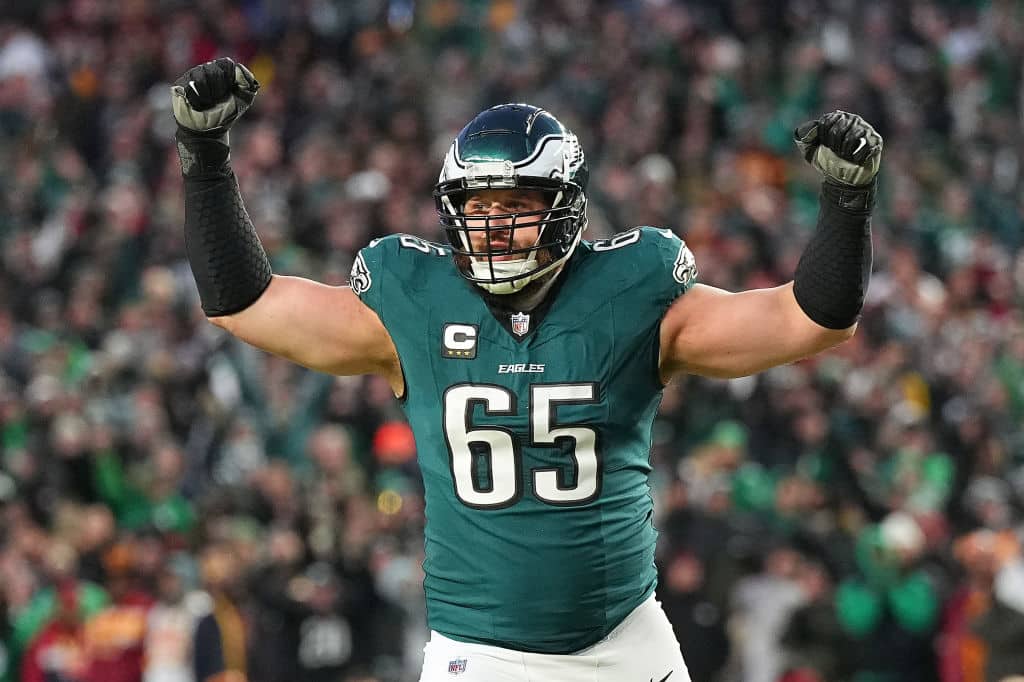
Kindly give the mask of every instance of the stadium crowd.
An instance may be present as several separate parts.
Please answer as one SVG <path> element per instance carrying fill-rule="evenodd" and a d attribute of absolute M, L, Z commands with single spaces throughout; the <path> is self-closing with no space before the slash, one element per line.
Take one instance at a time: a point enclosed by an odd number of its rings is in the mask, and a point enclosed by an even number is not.
<path fill-rule="evenodd" d="M 694 682 L 995 682 L 1024 674 L 1024 314 L 1024 6 L 1012 0 L 781 0 L 777 2 L 672 0 L 196 0 L 5 0 L 0 8 L 0 642 L 2 682 L 397 682 L 417 679 L 426 630 L 421 584 L 423 506 L 411 434 L 384 380 L 317 375 L 242 345 L 204 321 L 184 253 L 180 171 L 172 146 L 169 83 L 191 65 L 225 54 L 249 65 L 265 87 L 233 137 L 234 164 L 247 204 L 276 271 L 344 284 L 355 251 L 376 236 L 397 232 L 440 238 L 431 195 L 444 151 L 462 124 L 485 105 L 525 100 L 550 109 L 578 133 L 592 167 L 589 238 L 644 224 L 672 228 L 693 248 L 704 282 L 732 290 L 787 282 L 816 221 L 818 180 L 791 144 L 794 125 L 837 107 L 863 114 L 887 140 L 874 229 L 874 275 L 859 333 L 835 352 L 753 377 L 722 382 L 692 378 L 668 386 L 656 425 L 651 484 L 658 511 L 660 596 L 678 634 Z"/>

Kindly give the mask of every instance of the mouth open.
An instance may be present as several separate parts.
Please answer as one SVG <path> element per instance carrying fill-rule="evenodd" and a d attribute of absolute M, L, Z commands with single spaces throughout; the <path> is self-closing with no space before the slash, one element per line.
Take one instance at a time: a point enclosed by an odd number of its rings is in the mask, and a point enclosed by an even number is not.
<path fill-rule="evenodd" d="M 516 258 L 516 254 L 501 253 L 506 251 L 511 247 L 511 243 L 507 239 L 503 239 L 499 237 L 492 237 L 487 243 L 487 253 L 492 254 L 491 258 L 496 261 L 502 261 Z"/>

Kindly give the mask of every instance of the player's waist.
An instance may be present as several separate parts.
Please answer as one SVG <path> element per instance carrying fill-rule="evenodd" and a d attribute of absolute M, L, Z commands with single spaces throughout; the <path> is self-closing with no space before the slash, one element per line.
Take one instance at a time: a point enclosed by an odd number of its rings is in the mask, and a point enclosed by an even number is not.
<path fill-rule="evenodd" d="M 653 544 L 645 544 L 628 552 L 607 556 L 575 552 L 535 552 L 502 561 L 468 561 L 460 563 L 443 559 L 425 562 L 425 586 L 428 620 L 432 628 L 449 636 L 527 651 L 557 653 L 577 650 L 594 643 L 606 635 L 653 590 L 656 579 Z"/>
<path fill-rule="evenodd" d="M 457 641 L 496 646 L 517 651 L 547 654 L 568 654 L 585 650 L 610 636 L 630 614 L 653 595 L 656 584 L 656 575 L 652 568 L 650 575 L 642 576 L 620 594 L 606 594 L 599 609 L 593 608 L 596 604 L 579 603 L 573 604 L 568 600 L 527 608 L 512 603 L 502 608 L 476 609 L 432 598 L 428 591 L 427 604 L 428 625 L 432 630 Z"/>
<path fill-rule="evenodd" d="M 652 591 L 638 606 L 630 610 L 624 618 L 614 626 L 608 634 L 596 643 L 576 650 L 557 652 L 562 655 L 584 655 L 599 651 L 603 647 L 610 645 L 617 645 L 626 635 L 656 627 L 656 623 L 665 618 L 661 605 Z M 447 636 L 435 630 L 431 630 L 431 643 L 436 643 L 442 645 L 474 644 L 471 640 L 466 638 L 458 639 Z M 502 652 L 511 652 L 522 653 L 523 649 L 516 649 L 501 645 L 498 652 L 491 648 L 499 645 L 482 645 L 481 652 L 500 657 Z"/>

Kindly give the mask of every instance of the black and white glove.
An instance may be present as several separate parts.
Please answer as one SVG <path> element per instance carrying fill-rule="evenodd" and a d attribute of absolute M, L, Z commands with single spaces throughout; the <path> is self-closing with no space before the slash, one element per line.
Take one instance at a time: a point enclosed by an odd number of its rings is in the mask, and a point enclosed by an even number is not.
<path fill-rule="evenodd" d="M 226 172 L 229 159 L 228 130 L 253 102 L 260 85 L 251 72 L 244 66 L 225 56 L 191 68 L 175 81 L 171 88 L 173 114 L 178 126 L 176 138 L 183 173 L 187 178 Z"/>
<path fill-rule="evenodd" d="M 173 114 L 178 124 L 189 131 L 211 137 L 226 133 L 230 127 L 251 105 L 260 86 L 253 74 L 244 66 L 225 56 L 191 68 L 175 81 L 171 89 Z"/>
<path fill-rule="evenodd" d="M 806 161 L 824 175 L 826 180 L 850 188 L 870 185 L 879 171 L 883 144 L 882 138 L 868 122 L 858 115 L 838 110 L 829 113 L 816 120 L 805 122 L 794 131 L 795 142 Z"/>

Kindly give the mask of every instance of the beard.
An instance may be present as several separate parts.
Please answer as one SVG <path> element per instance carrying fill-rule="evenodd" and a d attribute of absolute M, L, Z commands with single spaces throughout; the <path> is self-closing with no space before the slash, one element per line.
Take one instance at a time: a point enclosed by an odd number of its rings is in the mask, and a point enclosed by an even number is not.
<path fill-rule="evenodd" d="M 529 271 L 523 273 L 524 275 L 535 270 L 542 269 L 553 262 L 554 259 L 549 248 L 542 248 L 532 252 L 535 257 L 536 266 Z M 453 256 L 455 263 L 461 272 L 466 273 L 472 273 L 473 257 L 464 253 L 455 253 Z M 478 264 L 487 264 L 488 255 L 486 251 L 482 251 L 476 256 Z M 500 261 L 494 260 L 496 266 L 500 263 L 510 261 Z M 512 254 L 515 256 L 524 256 L 529 254 Z"/>
<path fill-rule="evenodd" d="M 470 282 L 492 308 L 510 313 L 530 311 L 542 302 L 564 267 L 564 262 L 561 267 L 555 268 L 527 284 L 520 290 L 512 293 L 502 294 L 493 293 L 477 283 Z M 537 252 L 535 271 L 551 264 L 554 260 L 549 249 L 543 249 Z M 456 255 L 456 263 L 463 262 L 463 272 L 470 271 L 470 256 Z"/>

